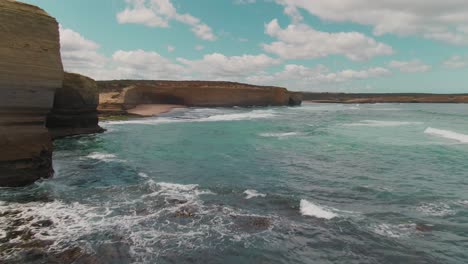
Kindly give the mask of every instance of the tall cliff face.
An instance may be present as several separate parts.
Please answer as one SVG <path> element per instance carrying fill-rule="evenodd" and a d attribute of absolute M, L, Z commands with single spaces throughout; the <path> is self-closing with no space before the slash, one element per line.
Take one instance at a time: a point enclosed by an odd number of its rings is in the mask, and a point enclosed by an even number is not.
<path fill-rule="evenodd" d="M 0 0 L 0 121 L 0 186 L 19 186 L 29 184 L 40 178 L 46 178 L 51 176 L 53 172 L 51 159 L 52 149 L 51 139 L 45 126 L 45 118 L 53 103 L 55 89 L 62 86 L 63 70 L 60 54 L 59 32 L 56 20 L 37 7 L 14 1 L 6 0 Z"/>
<path fill-rule="evenodd" d="M 73 135 L 98 133 L 104 130 L 98 126 L 98 118 L 97 107 L 99 103 L 99 94 L 97 85 L 95 81 L 87 77 L 77 74 L 69 73 L 65 73 L 62 87 L 56 90 L 53 109 L 48 116 L 46 125 L 54 139 Z"/>
<path fill-rule="evenodd" d="M 141 104 L 174 104 L 198 107 L 226 107 L 239 106 L 243 107 L 262 106 L 274 106 L 297 105 L 301 105 L 301 99 L 299 94 L 291 93 L 286 88 L 257 86 L 245 84 L 228 82 L 188 81 L 108 81 L 99 83 L 101 93 L 100 108 L 101 111 L 112 111 L 116 112 L 131 108 Z"/>

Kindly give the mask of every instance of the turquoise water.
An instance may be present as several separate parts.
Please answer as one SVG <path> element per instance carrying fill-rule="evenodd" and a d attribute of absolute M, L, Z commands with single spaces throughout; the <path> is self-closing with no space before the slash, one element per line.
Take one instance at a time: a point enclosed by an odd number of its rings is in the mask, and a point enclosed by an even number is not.
<path fill-rule="evenodd" d="M 54 224 L 46 229 L 47 235 L 36 233 L 37 238 L 54 240 L 49 250 L 58 251 L 77 246 L 97 255 L 102 245 L 119 245 L 118 253 L 107 255 L 101 261 L 111 263 L 468 263 L 468 105 L 424 104 L 331 105 L 307 104 L 299 108 L 233 109 L 184 109 L 156 118 L 103 123 L 108 133 L 59 140 L 55 144 L 54 164 L 56 177 L 23 189 L 2 189 L 0 193 L 0 211 L 21 209 L 21 216 L 52 220 Z M 11 253 L 21 260 L 21 254 Z"/>

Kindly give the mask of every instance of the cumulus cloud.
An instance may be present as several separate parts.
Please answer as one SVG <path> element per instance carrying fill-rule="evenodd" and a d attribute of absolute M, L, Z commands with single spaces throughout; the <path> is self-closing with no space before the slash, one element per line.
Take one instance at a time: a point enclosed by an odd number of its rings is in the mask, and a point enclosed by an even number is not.
<path fill-rule="evenodd" d="M 341 83 L 356 80 L 360 80 L 388 76 L 392 74 L 388 69 L 380 67 L 376 67 L 363 70 L 352 70 L 350 69 L 334 72 L 322 65 L 311 68 L 302 65 L 290 64 L 289 65 L 285 65 L 283 70 L 272 74 L 266 74 L 254 75 L 246 78 L 247 81 L 255 84 L 276 85 L 285 85 L 292 84 L 294 89 L 310 90 L 319 85 L 323 85 Z"/>
<path fill-rule="evenodd" d="M 389 67 L 397 69 L 401 72 L 406 73 L 421 73 L 430 71 L 432 67 L 431 66 L 426 64 L 419 60 L 414 59 L 416 60 L 406 61 L 392 61 L 389 63 Z"/>
<path fill-rule="evenodd" d="M 450 57 L 450 58 L 443 62 L 443 66 L 447 68 L 454 69 L 459 69 L 468 67 L 468 56 L 462 56 L 457 55 Z"/>
<path fill-rule="evenodd" d="M 61 50 L 62 59 L 65 70 L 73 72 L 80 72 L 88 75 L 96 71 L 101 71 L 105 66 L 108 60 L 107 58 L 98 52 L 100 45 L 84 37 L 80 34 L 70 29 L 65 28 L 60 25 L 59 30 L 60 34 Z"/>
<path fill-rule="evenodd" d="M 200 60 L 190 60 L 179 58 L 178 61 L 189 67 L 191 71 L 196 72 L 211 79 L 218 79 L 244 76 L 256 73 L 281 62 L 277 59 L 272 58 L 264 54 L 256 55 L 228 56 L 219 53 L 207 54 Z"/>
<path fill-rule="evenodd" d="M 117 19 L 119 23 L 124 24 L 128 23 L 141 24 L 151 27 L 169 27 L 169 21 L 174 20 L 189 25 L 193 33 L 198 37 L 204 40 L 213 41 L 217 39 L 211 28 L 207 25 L 201 22 L 200 19 L 188 14 L 179 14 L 170 0 L 125 0 L 128 6 L 122 11 L 117 14 Z"/>
<path fill-rule="evenodd" d="M 410 35 L 418 35 L 428 39 L 431 39 L 457 45 L 468 45 L 468 1 L 464 0 L 414 0 L 410 1 L 404 0 L 387 0 L 383 1 L 369 0 L 316 0 L 312 1 L 298 0 L 276 0 L 276 2 L 282 5 L 287 9 L 296 8 L 301 8 L 318 17 L 325 21 L 340 22 L 350 22 L 372 26 L 375 35 L 381 35 L 389 33 L 403 36 Z"/>
<path fill-rule="evenodd" d="M 269 44 L 263 44 L 263 49 L 268 52 L 275 54 L 285 59 L 311 59 L 329 56 L 330 55 L 342 55 L 353 61 L 360 61 L 367 60 L 373 57 L 383 55 L 390 55 L 394 52 L 392 48 L 386 44 L 380 43 L 373 39 L 368 37 L 361 33 L 355 32 L 347 32 L 331 33 L 318 31 L 311 27 L 305 24 L 292 24 L 284 29 L 280 26 L 276 18 L 269 23 L 265 25 L 265 33 L 279 40 Z"/>

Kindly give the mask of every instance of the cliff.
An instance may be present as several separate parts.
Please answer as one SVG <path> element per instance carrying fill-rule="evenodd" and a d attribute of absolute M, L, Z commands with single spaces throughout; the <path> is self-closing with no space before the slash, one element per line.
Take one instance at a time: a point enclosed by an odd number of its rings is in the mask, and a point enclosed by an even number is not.
<path fill-rule="evenodd" d="M 402 94 L 394 93 L 395 94 L 387 93 L 388 94 L 383 93 L 379 94 L 363 93 L 350 94 L 344 93 L 303 93 L 303 98 L 305 101 L 321 103 L 393 103 L 468 103 L 468 94 L 435 94 L 401 93 Z"/>
<path fill-rule="evenodd" d="M 47 117 L 46 125 L 53 139 L 74 135 L 98 133 L 104 131 L 98 124 L 98 116 L 97 107 L 99 103 L 99 95 L 97 83 L 93 80 L 87 77 L 77 74 L 65 73 L 62 87 L 56 90 L 52 112 Z"/>
<path fill-rule="evenodd" d="M 287 89 L 278 87 L 257 86 L 239 83 L 227 82 L 187 81 L 141 81 L 123 80 L 121 81 L 104 81 L 98 82 L 100 91 L 100 103 L 99 110 L 104 113 L 122 113 L 140 104 L 170 104 L 183 105 L 193 107 L 229 107 L 238 106 L 242 107 L 265 106 L 301 105 L 301 95 L 289 92 Z"/>
<path fill-rule="evenodd" d="M 37 7 L 15 1 L 5 0 L 0 0 L 0 121 L 0 186 L 19 186 L 31 183 L 38 179 L 50 177 L 53 173 L 51 156 L 52 152 L 51 139 L 44 124 L 46 115 L 52 107 L 55 89 L 62 86 L 63 76 L 63 69 L 60 55 L 59 32 L 56 20 Z"/>

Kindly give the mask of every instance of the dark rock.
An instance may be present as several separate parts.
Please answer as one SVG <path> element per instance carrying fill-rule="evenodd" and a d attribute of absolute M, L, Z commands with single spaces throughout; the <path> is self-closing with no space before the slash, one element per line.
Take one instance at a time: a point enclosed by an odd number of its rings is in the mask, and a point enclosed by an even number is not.
<path fill-rule="evenodd" d="M 38 221 L 32 224 L 33 227 L 49 227 L 53 225 L 53 221 L 49 220 L 42 220 Z"/>
<path fill-rule="evenodd" d="M 46 125 L 54 139 L 74 135 L 99 133 L 104 131 L 98 124 L 98 117 L 97 108 L 99 101 L 99 95 L 97 85 L 95 81 L 87 77 L 81 75 L 69 73 L 65 73 L 62 87 L 56 90 L 53 109 L 47 117 L 47 121 Z"/>

